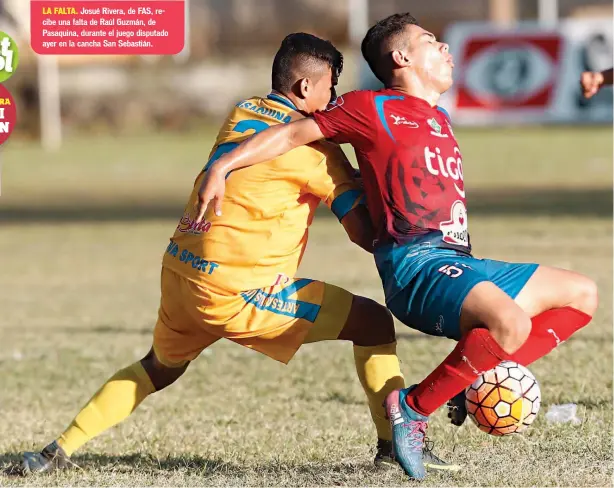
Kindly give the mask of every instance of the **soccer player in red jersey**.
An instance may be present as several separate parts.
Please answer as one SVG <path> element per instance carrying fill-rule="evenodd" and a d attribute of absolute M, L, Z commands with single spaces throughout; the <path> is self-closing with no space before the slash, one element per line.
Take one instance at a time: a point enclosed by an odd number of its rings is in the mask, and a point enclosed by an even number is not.
<path fill-rule="evenodd" d="M 325 138 L 354 146 L 364 183 L 370 215 L 377 230 L 374 255 L 390 311 L 406 325 L 426 333 L 459 341 L 448 357 L 422 383 L 391 393 L 385 402 L 392 426 L 394 456 L 409 476 L 422 480 L 426 474 L 421 454 L 429 415 L 453 397 L 453 403 L 462 404 L 462 391 L 481 374 L 507 359 L 526 365 L 543 356 L 590 322 L 597 305 L 597 287 L 591 279 L 571 271 L 533 264 L 516 264 L 472 257 L 468 229 L 462 155 L 445 111 L 437 106 L 440 95 L 452 86 L 453 60 L 447 45 L 419 26 L 409 13 L 392 15 L 373 26 L 362 41 L 362 53 L 374 73 L 386 86 L 382 91 L 353 91 L 340 97 L 324 111 L 303 120 L 265 130 L 218 160 L 209 170 L 200 189 L 199 221 L 212 199 L 216 214 L 223 211 L 224 180 L 230 171 L 269 160 L 296 147 Z M 462 412 L 454 420 L 458 425 L 464 420 Z"/>

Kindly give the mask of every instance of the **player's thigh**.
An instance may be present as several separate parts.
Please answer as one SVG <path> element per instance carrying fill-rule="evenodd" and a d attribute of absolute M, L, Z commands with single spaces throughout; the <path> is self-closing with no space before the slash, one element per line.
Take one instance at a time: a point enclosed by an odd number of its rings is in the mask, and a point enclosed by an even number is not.
<path fill-rule="evenodd" d="M 539 266 L 525 284 L 515 298 L 520 307 L 532 317 L 550 309 L 569 306 L 577 309 L 589 315 L 593 315 L 597 307 L 598 301 L 598 295 L 597 286 L 593 280 L 581 274 L 567 270 L 545 266 Z"/>
<path fill-rule="evenodd" d="M 480 283 L 488 281 L 488 275 L 479 267 L 474 266 L 475 259 L 471 257 L 450 251 L 451 252 L 435 252 L 425 260 L 421 262 L 419 268 L 412 271 L 412 278 L 392 297 L 387 297 L 387 306 L 399 320 L 410 327 L 430 335 L 447 337 L 452 339 L 459 340 L 461 336 L 461 311 L 465 300 L 473 288 Z"/>
<path fill-rule="evenodd" d="M 317 281 L 312 281 L 310 296 L 304 297 L 298 296 L 299 300 L 310 302 L 318 307 L 317 315 L 314 319 L 302 343 L 311 343 L 329 340 L 335 340 L 339 338 L 352 316 L 351 323 L 354 324 L 356 319 L 352 317 L 355 313 L 355 308 L 360 305 L 355 304 L 355 296 L 344 289 L 328 283 Z M 321 294 L 315 291 L 321 288 Z M 346 335 L 351 335 L 351 332 L 346 331 Z"/>
<path fill-rule="evenodd" d="M 237 295 L 237 299 L 242 302 L 235 312 L 224 320 L 212 321 L 212 326 L 219 328 L 219 335 L 250 349 L 257 351 L 283 363 L 288 363 L 303 343 L 337 339 L 347 320 L 352 304 L 352 294 L 338 287 L 316 280 L 297 278 L 280 285 L 247 291 Z"/>
<path fill-rule="evenodd" d="M 161 279 L 161 298 L 157 321 L 154 329 L 153 350 L 157 361 L 163 365 L 173 368 L 183 366 L 197 357 L 202 351 L 221 338 L 202 328 L 197 316 L 203 304 L 203 296 L 195 289 L 196 285 L 188 280 L 163 267 Z"/>
<path fill-rule="evenodd" d="M 461 330 L 465 332 L 474 327 L 483 325 L 489 329 L 501 343 L 511 343 L 522 342 L 530 330 L 530 315 L 514 300 L 530 280 L 537 268 L 537 264 L 527 263 L 515 263 L 486 259 L 474 259 L 472 266 L 486 277 L 487 281 L 481 283 L 471 290 L 464 302 L 461 317 Z"/>

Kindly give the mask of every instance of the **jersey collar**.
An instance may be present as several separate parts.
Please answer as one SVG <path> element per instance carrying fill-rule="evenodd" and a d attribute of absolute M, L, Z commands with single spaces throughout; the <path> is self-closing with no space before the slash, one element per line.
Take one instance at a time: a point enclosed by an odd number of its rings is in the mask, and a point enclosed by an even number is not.
<path fill-rule="evenodd" d="M 279 94 L 271 92 L 267 97 L 267 99 L 268 99 L 278 102 L 295 111 L 298 111 L 297 107 L 287 98 Z"/>
<path fill-rule="evenodd" d="M 405 100 L 410 102 L 417 106 L 427 109 L 434 110 L 441 110 L 438 105 L 432 106 L 425 100 L 421 98 L 413 96 L 395 89 L 388 88 L 382 91 L 390 92 L 400 96 L 403 96 Z"/>

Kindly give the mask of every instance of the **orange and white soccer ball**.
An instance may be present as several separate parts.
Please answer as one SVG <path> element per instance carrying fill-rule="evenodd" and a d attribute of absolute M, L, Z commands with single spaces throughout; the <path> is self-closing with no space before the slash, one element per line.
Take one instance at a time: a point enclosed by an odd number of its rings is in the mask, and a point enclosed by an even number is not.
<path fill-rule="evenodd" d="M 512 361 L 504 361 L 493 369 L 484 373 L 477 378 L 472 385 L 466 388 L 466 406 L 468 414 L 479 429 L 492 435 L 501 436 L 522 432 L 534 421 L 540 408 L 541 394 L 537 380 L 527 368 Z"/>

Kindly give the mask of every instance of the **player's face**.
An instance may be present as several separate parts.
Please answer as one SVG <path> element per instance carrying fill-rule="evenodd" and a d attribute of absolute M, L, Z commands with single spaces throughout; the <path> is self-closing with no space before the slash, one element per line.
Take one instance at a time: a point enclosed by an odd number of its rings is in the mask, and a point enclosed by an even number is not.
<path fill-rule="evenodd" d="M 413 68 L 426 86 L 433 86 L 439 93 L 443 93 L 451 87 L 453 82 L 453 76 L 452 74 L 454 65 L 452 56 L 448 51 L 448 44 L 437 41 L 433 34 L 418 26 L 414 25 L 409 25 L 407 30 L 410 46 L 410 54 Z"/>
<path fill-rule="evenodd" d="M 334 96 L 334 86 L 332 82 L 332 70 L 329 67 L 318 80 L 313 83 L 312 87 L 305 99 L 306 107 L 307 111 L 310 113 L 317 111 L 324 110 Z"/>

